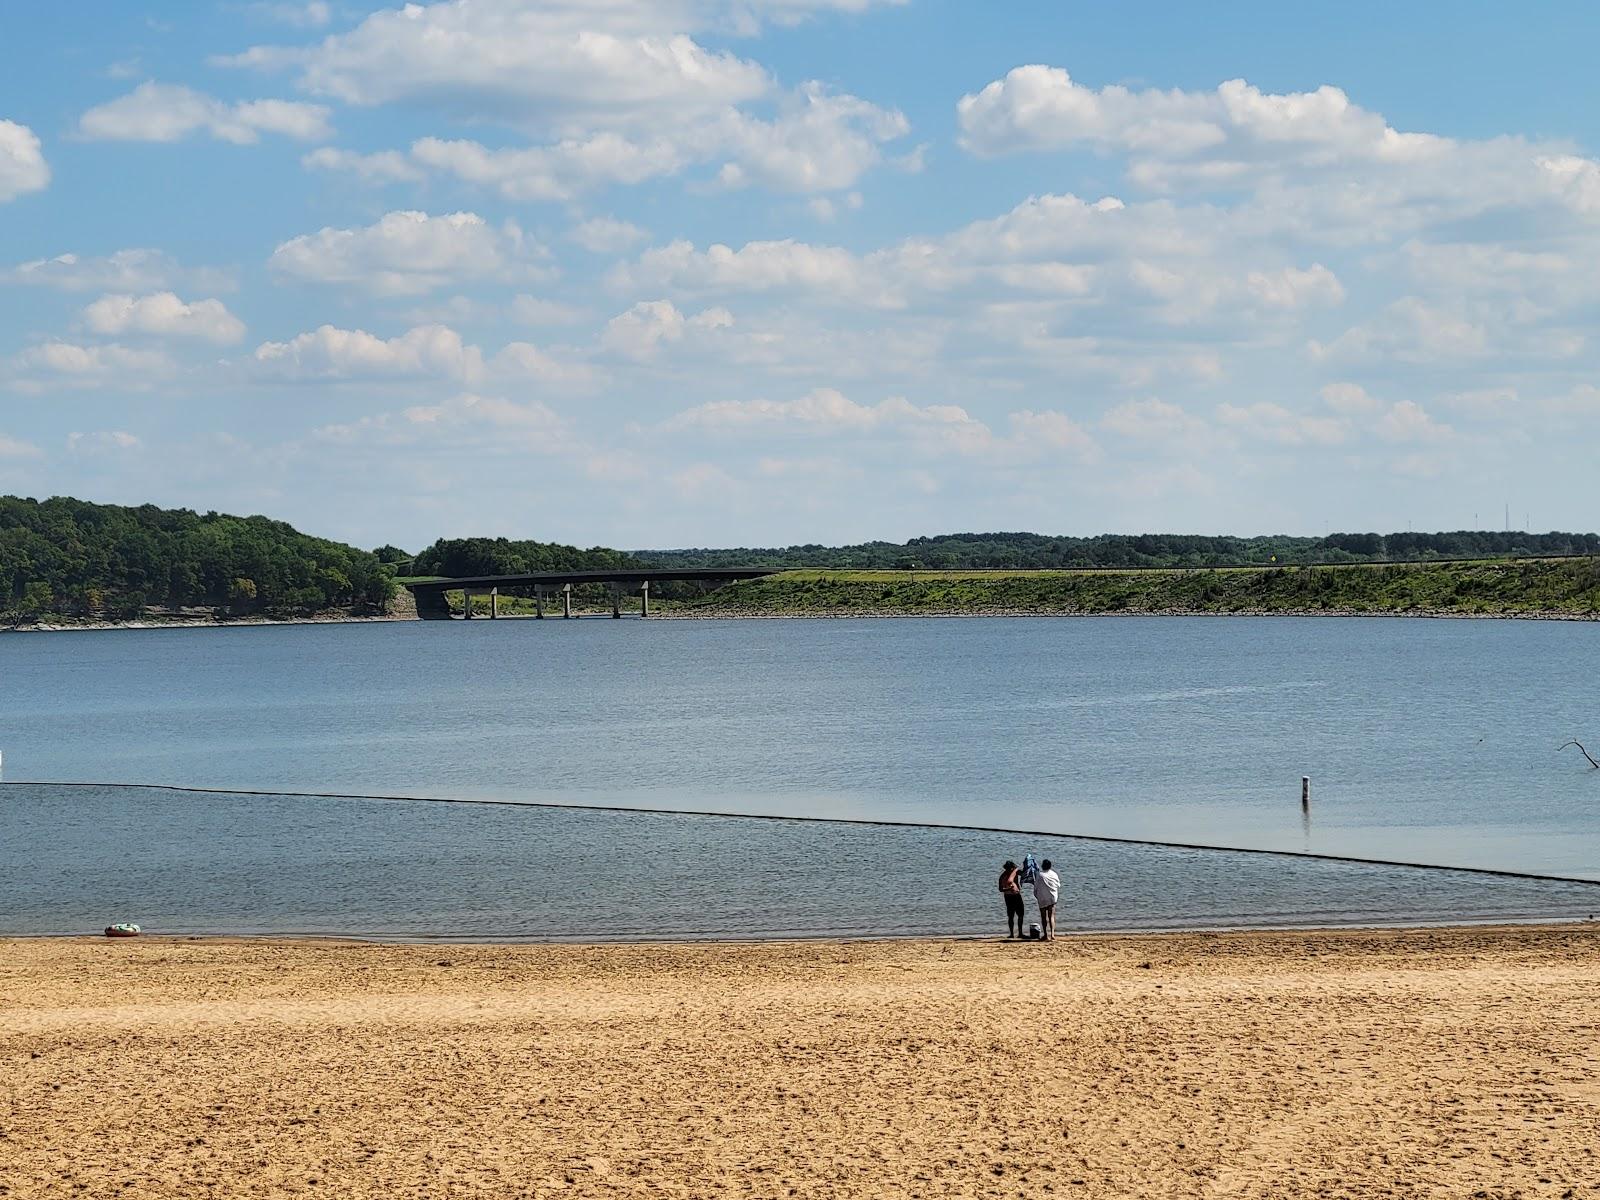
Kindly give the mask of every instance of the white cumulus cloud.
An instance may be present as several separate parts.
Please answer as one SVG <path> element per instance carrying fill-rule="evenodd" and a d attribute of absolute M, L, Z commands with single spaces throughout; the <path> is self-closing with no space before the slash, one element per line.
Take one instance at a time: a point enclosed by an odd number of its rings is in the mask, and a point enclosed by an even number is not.
<path fill-rule="evenodd" d="M 708 132 L 706 157 L 727 157 L 718 178 L 726 186 L 760 185 L 776 191 L 807 193 L 843 190 L 854 186 L 867 171 L 882 161 L 882 145 L 907 135 L 910 122 L 897 110 L 886 109 L 851 95 L 829 93 L 817 83 L 808 84 L 783 101 L 776 116 L 769 121 L 733 111 Z"/>
<path fill-rule="evenodd" d="M 424 172 L 399 151 L 383 151 L 366 154 L 325 145 L 304 155 L 300 162 L 308 169 L 347 172 L 368 183 L 416 182 L 424 178 Z"/>
<path fill-rule="evenodd" d="M 67 435 L 66 444 L 69 453 L 77 455 L 93 455 L 123 453 L 142 448 L 143 442 L 135 435 L 121 429 L 88 432 L 74 431 Z"/>
<path fill-rule="evenodd" d="M 50 169 L 43 155 L 40 140 L 29 127 L 9 120 L 0 119 L 0 204 L 27 193 L 42 190 L 49 184 L 51 177 Z"/>
<path fill-rule="evenodd" d="M 1026 64 L 960 100 L 957 112 L 963 146 L 979 155 L 1088 149 L 1124 160 L 1127 179 L 1138 189 L 1173 195 L 1197 193 L 1231 198 L 1211 214 L 1223 230 L 1236 220 L 1262 238 L 1275 234 L 1323 244 L 1372 244 L 1482 217 L 1504 223 L 1506 212 L 1523 209 L 1546 236 L 1583 228 L 1600 210 L 1600 164 L 1563 146 L 1512 136 L 1472 140 L 1399 130 L 1333 85 L 1275 95 L 1237 78 L 1205 91 L 1087 87 L 1058 67 Z"/>
<path fill-rule="evenodd" d="M 43 451 L 35 445 L 23 440 L 0 432 L 0 460 L 11 459 L 15 460 L 39 458 L 43 457 Z"/>
<path fill-rule="evenodd" d="M 1345 290 L 1334 273 L 1319 263 L 1305 269 L 1289 267 L 1274 271 L 1251 271 L 1246 278 L 1247 288 L 1254 298 L 1271 308 L 1294 309 L 1316 304 L 1338 304 L 1345 299 Z"/>
<path fill-rule="evenodd" d="M 909 127 L 903 114 L 811 82 L 783 89 L 760 64 L 725 50 L 709 50 L 692 36 L 700 30 L 757 27 L 763 19 L 788 20 L 818 8 L 864 9 L 870 0 L 711 4 L 633 0 L 528 4 L 515 0 L 452 0 L 373 13 L 352 30 L 331 35 L 310 47 L 261 46 L 218 61 L 225 65 L 295 71 L 302 89 L 352 105 L 420 105 L 448 118 L 516 129 L 533 144 L 494 147 L 475 140 L 426 137 L 411 144 L 410 161 L 521 200 L 565 199 L 608 184 L 635 184 L 704 164 L 730 188 L 750 184 L 808 193 L 848 187 L 882 159 L 881 145 L 904 135 Z M 371 172 L 376 165 L 361 156 L 327 156 L 313 164 Z"/>
<path fill-rule="evenodd" d="M 121 335 L 129 332 L 199 338 L 219 344 L 237 343 L 244 335 L 246 326 L 215 298 L 184 302 L 173 292 L 158 292 L 147 295 L 108 294 L 90 304 L 83 312 L 85 323 L 93 332 L 104 335 Z"/>
<path fill-rule="evenodd" d="M 632 185 L 679 171 L 689 162 L 682 143 L 665 136 L 635 137 L 612 131 L 602 131 L 548 145 L 525 148 L 491 149 L 471 139 L 420 138 L 409 151 L 414 162 L 480 187 L 492 188 L 511 201 L 568 199 L 584 191 L 612 184 Z"/>
<path fill-rule="evenodd" d="M 685 11 L 677 5 L 553 3 L 532 5 L 501 0 L 452 0 L 374 12 L 351 31 L 335 34 L 310 47 L 257 47 L 221 62 L 228 65 L 295 70 L 305 90 L 350 104 L 373 105 L 400 101 L 423 102 L 461 115 L 498 120 L 566 134 L 599 121 L 662 124 L 761 95 L 771 85 L 764 68 L 730 53 L 710 51 L 673 27 Z"/>
<path fill-rule="evenodd" d="M 582 452 L 582 447 L 574 441 L 566 420 L 540 400 L 517 400 L 465 392 L 439 402 L 373 414 L 354 421 L 325 425 L 312 432 L 318 442 L 347 448 L 456 447 L 472 450 L 473 455 Z"/>
<path fill-rule="evenodd" d="M 1382 313 L 1346 331 L 1330 343 L 1311 342 L 1309 349 L 1314 360 L 1321 362 L 1379 362 L 1387 360 L 1422 363 L 1482 358 L 1492 351 L 1495 335 L 1486 321 L 1456 305 L 1435 305 L 1411 295 L 1392 302 Z"/>
<path fill-rule="evenodd" d="M 716 167 L 716 181 L 727 189 L 758 185 L 777 191 L 816 193 L 853 187 L 864 173 L 882 161 L 882 145 L 906 134 L 910 127 L 903 115 L 852 96 L 833 94 L 813 83 L 779 99 L 776 115 L 769 119 L 733 108 L 657 129 L 600 128 L 575 131 L 556 142 L 525 147 L 491 148 L 471 139 L 422 138 L 411 145 L 411 161 L 479 186 L 493 188 L 510 200 L 565 200 L 586 191 L 613 184 L 633 185 L 700 166 Z"/>
<path fill-rule="evenodd" d="M 1335 382 L 1324 386 L 1319 393 L 1325 404 L 1336 412 L 1347 415 L 1361 415 L 1373 413 L 1381 407 L 1381 402 L 1373 396 L 1361 385 L 1349 382 Z"/>
<path fill-rule="evenodd" d="M 669 286 L 688 290 L 757 291 L 781 288 L 835 288 L 853 290 L 858 282 L 859 263 L 855 256 L 843 249 L 788 240 L 751 242 L 739 249 L 716 243 L 699 252 L 691 242 L 680 240 L 645 252 L 637 262 L 613 275 L 622 286 Z"/>
<path fill-rule="evenodd" d="M 925 435 L 931 440 L 956 449 L 979 449 L 989 446 L 993 432 L 958 405 L 919 406 L 902 397 L 890 397 L 874 405 L 859 404 L 833 388 L 817 388 L 794 400 L 776 401 L 767 399 L 712 401 L 681 412 L 663 424 L 667 430 L 697 429 L 743 431 L 789 426 L 824 434 L 900 431 Z"/>
<path fill-rule="evenodd" d="M 515 341 L 507 344 L 495 354 L 489 365 L 490 373 L 505 381 L 535 381 L 548 386 L 581 390 L 588 388 L 596 382 L 596 373 L 584 362 L 563 354 L 556 354 L 528 342 Z"/>
<path fill-rule="evenodd" d="M 305 141 L 331 136 L 330 111 L 323 105 L 272 99 L 244 101 L 230 104 L 181 85 L 146 82 L 125 96 L 87 110 L 79 120 L 79 132 L 85 137 L 102 140 L 175 142 L 201 131 L 216 139 L 236 144 L 254 144 L 262 133 L 278 134 Z"/>
<path fill-rule="evenodd" d="M 463 212 L 434 217 L 418 211 L 391 212 L 372 225 L 361 229 L 327 228 L 283 242 L 273 253 L 268 264 L 281 277 L 306 282 L 345 286 L 387 295 L 415 295 L 461 281 L 526 279 L 540 273 L 536 265 L 546 252 L 512 221 L 497 228 L 475 214 Z"/>
<path fill-rule="evenodd" d="M 1193 438 L 1206 430 L 1205 422 L 1182 407 L 1160 399 L 1130 401 L 1114 406 L 1103 414 L 1099 422 L 1100 428 L 1127 438 L 1158 442 Z"/>
<path fill-rule="evenodd" d="M 690 316 L 683 314 L 669 300 L 641 302 L 609 321 L 602 336 L 602 344 L 613 351 L 638 360 L 651 359 L 663 344 L 679 342 L 692 335 L 708 333 L 729 328 L 735 324 L 732 314 L 724 308 L 711 308 Z"/>
<path fill-rule="evenodd" d="M 257 0 L 249 6 L 251 11 L 263 18 L 296 28 L 312 29 L 325 27 L 331 22 L 333 14 L 330 4 L 325 0 L 304 0 L 300 3 L 287 0 Z"/>
<path fill-rule="evenodd" d="M 96 387 L 109 384 L 133 388 L 147 387 L 154 379 L 170 374 L 175 364 L 163 351 L 133 348 L 114 343 L 89 345 L 61 340 L 52 340 L 25 349 L 10 360 L 21 386 L 29 390 L 58 387 Z"/>
<path fill-rule="evenodd" d="M 1019 410 L 1009 414 L 1008 419 L 1014 440 L 1020 448 L 1036 452 L 1041 451 L 1064 452 L 1082 462 L 1092 462 L 1100 457 L 1100 447 L 1090 432 L 1070 416 L 1058 411 Z"/>
<path fill-rule="evenodd" d="M 359 329 L 353 330 L 324 325 L 313 331 L 302 333 L 286 342 L 265 342 L 256 349 L 252 358 L 259 372 L 266 376 L 298 380 L 342 380 L 393 377 L 440 377 L 471 381 L 483 373 L 483 357 L 478 347 L 467 345 L 455 330 L 437 325 L 417 327 L 388 340 Z"/>
<path fill-rule="evenodd" d="M 1216 411 L 1217 421 L 1224 427 L 1254 439 L 1286 446 L 1322 446 L 1335 445 L 1345 441 L 1350 433 L 1347 423 L 1339 418 L 1294 412 L 1279 404 L 1264 401 L 1246 405 L 1220 404 Z"/>
<path fill-rule="evenodd" d="M 611 217 L 595 217 L 584 221 L 574 227 L 568 234 L 569 239 L 586 249 L 596 254 L 613 253 L 629 249 L 648 238 L 648 232 L 633 223 Z"/>
<path fill-rule="evenodd" d="M 233 289 L 234 281 L 227 273 L 215 270 L 187 268 L 165 252 L 147 248 L 134 248 L 99 257 L 65 253 L 52 258 L 31 260 L 0 271 L 0 283 L 48 287 L 70 292 L 88 291 L 139 292 L 187 285 L 199 289 L 225 291 Z"/>
<path fill-rule="evenodd" d="M 1150 185 L 1225 183 L 1243 173 L 1257 160 L 1318 166 L 1337 161 L 1399 162 L 1424 160 L 1449 146 L 1447 139 L 1395 131 L 1378 115 L 1353 104 L 1342 90 L 1327 86 L 1303 93 L 1269 94 L 1240 79 L 1226 81 L 1210 92 L 1135 90 L 1115 85 L 1097 89 L 1079 84 L 1063 68 L 1026 64 L 960 100 L 957 109 L 963 147 L 980 155 L 1090 147 L 1133 154 L 1140 165 L 1134 175 Z"/>
<path fill-rule="evenodd" d="M 1454 436 L 1454 430 L 1449 426 L 1435 420 L 1420 404 L 1410 400 L 1401 400 L 1392 405 L 1375 424 L 1375 432 L 1386 441 L 1406 443 L 1444 441 Z"/>

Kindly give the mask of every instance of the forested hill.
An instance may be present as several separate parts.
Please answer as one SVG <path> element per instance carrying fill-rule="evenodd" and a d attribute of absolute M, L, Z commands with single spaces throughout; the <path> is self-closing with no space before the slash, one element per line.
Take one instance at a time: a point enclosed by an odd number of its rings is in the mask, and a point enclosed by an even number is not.
<path fill-rule="evenodd" d="M 1162 534 L 1059 537 L 1027 533 L 967 533 L 915 538 L 905 543 L 871 542 L 837 548 L 813 544 L 776 548 L 699 549 L 636 551 L 631 556 L 640 566 L 657 567 L 768 566 L 786 568 L 821 567 L 868 569 L 972 569 L 1194 567 L 1321 563 L 1394 562 L 1600 554 L 1600 534 L 1462 531 L 1438 533 L 1341 533 L 1319 538 L 1280 536 L 1244 537 Z"/>
<path fill-rule="evenodd" d="M 333 609 L 359 613 L 385 612 L 395 594 L 394 571 L 406 554 L 389 546 L 373 553 L 304 534 L 268 517 L 93 504 L 64 497 L 46 501 L 0 496 L 0 619 L 14 624 L 49 615 L 120 619 L 138 618 L 149 609 L 212 607 L 231 615 L 294 615 Z M 1271 536 L 1248 538 L 1158 534 L 1074 538 L 1022 533 L 956 534 L 837 547 L 813 544 L 783 548 L 687 549 L 627 552 L 530 541 L 478 538 L 439 540 L 400 569 L 411 575 L 461 577 L 636 567 L 772 566 L 777 568 L 964 569 L 1195 567 L 1320 563 L 1394 562 L 1600 554 L 1600 534 L 1464 532 L 1447 533 L 1337 534 L 1321 538 Z"/>
<path fill-rule="evenodd" d="M 372 554 L 343 544 L 308 536 L 277 520 L 141 506 L 136 508 L 93 504 L 63 497 L 42 501 L 0 496 L 0 612 L 13 622 L 49 614 L 130 619 L 142 615 L 147 607 L 215 606 L 236 614 L 299 614 L 328 609 L 385 612 L 395 591 L 392 572 Z"/>
<path fill-rule="evenodd" d="M 561 571 L 606 570 L 618 567 L 641 565 L 634 557 L 619 551 L 600 547 L 585 550 L 562 544 L 508 540 L 504 538 L 441 539 L 416 556 L 410 571 L 415 575 L 459 578 Z"/>

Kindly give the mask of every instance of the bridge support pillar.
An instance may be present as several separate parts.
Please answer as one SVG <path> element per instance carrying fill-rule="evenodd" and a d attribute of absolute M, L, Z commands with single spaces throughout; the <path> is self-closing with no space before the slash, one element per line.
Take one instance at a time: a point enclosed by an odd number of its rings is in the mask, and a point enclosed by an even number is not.
<path fill-rule="evenodd" d="M 755 578 L 774 573 L 766 568 L 714 568 L 671 570 L 655 570 L 628 566 L 613 570 L 592 570 L 432 578 L 407 584 L 416 599 L 418 616 L 428 619 L 496 619 L 500 616 L 500 588 L 508 588 L 507 596 L 532 596 L 536 618 L 557 615 L 546 608 L 559 592 L 561 604 L 560 616 L 566 619 L 604 613 L 574 612 L 574 589 L 582 587 L 584 595 L 598 595 L 601 584 L 608 588 L 612 618 L 623 617 L 623 597 L 640 596 L 640 617 L 651 618 L 653 583 L 692 581 L 714 586 L 730 580 Z M 487 600 L 482 613 L 475 611 L 475 601 L 481 597 Z M 521 610 L 514 605 L 507 612 L 508 619 L 516 616 Z"/>

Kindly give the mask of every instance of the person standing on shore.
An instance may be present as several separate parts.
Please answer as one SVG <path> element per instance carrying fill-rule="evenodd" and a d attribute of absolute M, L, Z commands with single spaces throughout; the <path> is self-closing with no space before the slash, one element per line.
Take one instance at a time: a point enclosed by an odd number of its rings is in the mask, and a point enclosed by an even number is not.
<path fill-rule="evenodd" d="M 1008 925 L 1008 938 L 1014 937 L 1019 938 L 1023 936 L 1025 912 L 1020 879 L 1020 869 L 1015 862 L 1008 860 L 1004 863 L 998 882 L 999 890 L 1004 900 Z"/>
<path fill-rule="evenodd" d="M 1043 940 L 1054 940 L 1054 912 L 1059 896 L 1061 881 L 1058 874 L 1053 868 L 1051 860 L 1045 859 L 1035 877 L 1033 884 L 1034 896 L 1039 908 Z"/>

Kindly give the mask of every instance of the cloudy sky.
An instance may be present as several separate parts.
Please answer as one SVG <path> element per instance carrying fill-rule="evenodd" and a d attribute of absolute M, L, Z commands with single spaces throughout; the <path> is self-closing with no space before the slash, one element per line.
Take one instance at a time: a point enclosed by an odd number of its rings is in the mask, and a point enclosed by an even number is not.
<path fill-rule="evenodd" d="M 632 547 L 829 542 L 963 530 L 1273 532 L 1484 526 L 1600 528 L 1600 79 L 1592 69 L 1600 9 L 1594 4 L 1171 2 L 962 4 L 949 0 L 470 0 L 375 9 L 352 0 L 156 4 L 86 0 L 8 11 L 0 74 L 0 491 L 267 513 L 363 545 L 483 532 Z"/>

